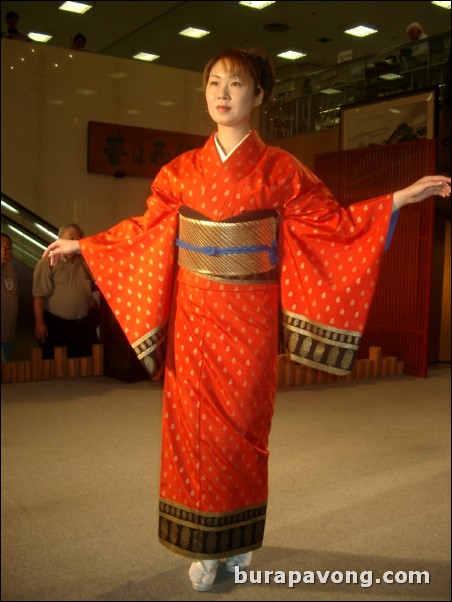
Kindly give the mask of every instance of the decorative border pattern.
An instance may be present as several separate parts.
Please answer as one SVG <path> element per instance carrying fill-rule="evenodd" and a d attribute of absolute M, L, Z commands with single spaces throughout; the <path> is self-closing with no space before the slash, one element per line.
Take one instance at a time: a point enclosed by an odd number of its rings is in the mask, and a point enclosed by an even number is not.
<path fill-rule="evenodd" d="M 152 377 L 156 376 L 159 372 L 165 361 L 165 347 L 164 343 L 166 342 L 168 325 L 166 324 L 154 329 L 133 343 L 132 342 L 132 347 L 145 368 Z"/>
<path fill-rule="evenodd" d="M 239 554 L 261 547 L 264 533 L 267 504 L 251 507 L 228 513 L 212 513 L 200 512 L 161 498 L 159 506 L 159 540 L 173 551 L 194 558 L 212 559 Z"/>
<path fill-rule="evenodd" d="M 283 310 L 283 322 L 284 344 L 293 360 L 311 367 L 339 375 L 344 375 L 351 372 L 358 351 L 362 333 L 337 329 L 314 321 L 309 318 Z"/>

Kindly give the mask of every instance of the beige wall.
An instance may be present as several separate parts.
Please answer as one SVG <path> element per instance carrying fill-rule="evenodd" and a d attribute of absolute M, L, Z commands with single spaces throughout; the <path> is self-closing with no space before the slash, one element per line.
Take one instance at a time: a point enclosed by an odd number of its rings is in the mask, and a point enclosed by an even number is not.
<path fill-rule="evenodd" d="M 275 146 L 279 146 L 291 153 L 312 170 L 314 170 L 315 155 L 328 152 L 332 152 L 340 150 L 340 128 L 333 128 L 324 131 L 309 133 L 291 137 L 284 140 L 278 140 L 273 143 Z"/>
<path fill-rule="evenodd" d="M 109 175 L 87 173 L 88 121 L 94 121 L 204 135 L 210 134 L 215 128 L 206 111 L 200 73 L 162 67 L 158 65 L 30 43 L 2 39 L 2 133 L 2 192 L 12 198 L 57 227 L 69 222 L 79 223 L 87 235 L 106 229 L 126 217 L 143 214 L 151 183 L 150 179 L 135 177 L 115 178 Z M 333 151 L 339 148 L 339 130 L 335 129 L 315 134 L 309 134 L 274 143 L 292 153 L 313 169 L 315 153 Z M 171 106 L 160 106 L 161 101 L 174 102 Z M 253 125 L 258 129 L 257 117 Z"/>
<path fill-rule="evenodd" d="M 72 52 L 66 49 L 2 39 L 1 43 L 2 57 L 2 192 L 28 208 L 56 226 L 75 221 L 89 234 L 106 228 L 127 216 L 142 215 L 150 186 L 148 178 L 126 177 L 122 179 L 87 172 L 87 148 L 88 120 L 165 130 L 209 135 L 214 127 L 205 109 L 200 73 L 161 67 L 137 61 L 113 58 L 86 52 Z M 160 106 L 160 101 L 173 101 L 175 106 Z"/>

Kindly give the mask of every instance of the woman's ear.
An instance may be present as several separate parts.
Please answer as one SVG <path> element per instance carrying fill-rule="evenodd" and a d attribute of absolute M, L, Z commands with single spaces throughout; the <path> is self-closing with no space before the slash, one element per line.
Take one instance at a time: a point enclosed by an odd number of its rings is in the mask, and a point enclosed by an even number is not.
<path fill-rule="evenodd" d="M 253 106 L 256 107 L 261 105 L 263 101 L 264 91 L 260 86 L 258 95 L 256 95 L 254 101 Z"/>

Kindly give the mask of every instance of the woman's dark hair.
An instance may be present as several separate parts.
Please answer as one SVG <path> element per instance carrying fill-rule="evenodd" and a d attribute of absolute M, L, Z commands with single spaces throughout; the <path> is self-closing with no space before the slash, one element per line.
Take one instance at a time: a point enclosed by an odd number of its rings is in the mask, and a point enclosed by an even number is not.
<path fill-rule="evenodd" d="M 275 80 L 275 73 L 266 53 L 262 49 L 256 48 L 248 51 L 232 48 L 224 51 L 209 60 L 204 70 L 203 83 L 206 88 L 212 67 L 220 61 L 228 66 L 231 70 L 236 71 L 240 76 L 251 79 L 254 83 L 256 96 L 263 90 L 263 104 L 270 100 Z"/>

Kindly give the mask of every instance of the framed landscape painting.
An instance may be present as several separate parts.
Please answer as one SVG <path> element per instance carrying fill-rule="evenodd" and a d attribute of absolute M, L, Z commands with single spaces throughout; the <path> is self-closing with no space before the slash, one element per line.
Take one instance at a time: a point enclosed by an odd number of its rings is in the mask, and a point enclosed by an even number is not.
<path fill-rule="evenodd" d="M 346 150 L 434 138 L 435 130 L 436 94 L 435 89 L 431 89 L 399 96 L 387 97 L 374 101 L 341 107 L 340 133 L 341 150 Z"/>

